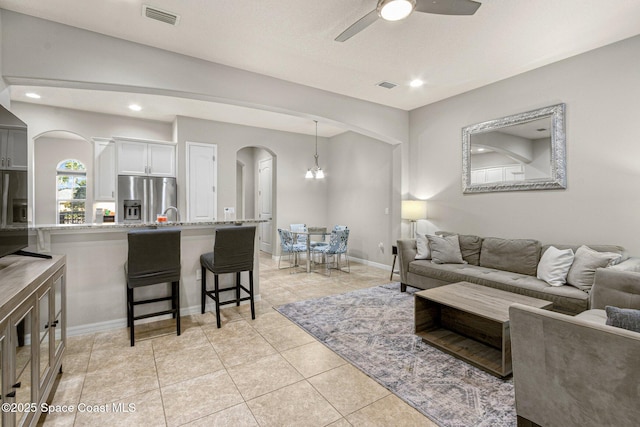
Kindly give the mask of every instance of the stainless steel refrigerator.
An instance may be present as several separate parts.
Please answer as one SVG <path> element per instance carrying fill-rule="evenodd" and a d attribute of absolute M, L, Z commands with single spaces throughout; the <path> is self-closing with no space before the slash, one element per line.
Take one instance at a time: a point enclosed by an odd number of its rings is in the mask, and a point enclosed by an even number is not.
<path fill-rule="evenodd" d="M 177 208 L 177 193 L 176 178 L 162 177 L 132 176 L 119 175 L 118 178 L 118 204 L 116 210 L 117 222 L 150 223 L 155 222 L 157 215 L 163 214 L 170 206 Z M 168 220 L 174 222 L 179 220 L 177 210 L 171 209 L 166 214 Z"/>
<path fill-rule="evenodd" d="M 27 226 L 27 171 L 11 170 L 0 170 L 0 195 L 1 199 L 0 224 L 3 227 L 21 225 Z"/>

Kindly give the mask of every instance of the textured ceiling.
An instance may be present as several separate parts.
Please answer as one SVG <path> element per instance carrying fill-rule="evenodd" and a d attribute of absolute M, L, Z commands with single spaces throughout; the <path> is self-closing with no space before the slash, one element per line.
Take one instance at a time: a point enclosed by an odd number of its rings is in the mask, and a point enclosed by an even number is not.
<path fill-rule="evenodd" d="M 147 4 L 179 14 L 181 22 L 175 27 L 142 17 L 142 0 L 0 0 L 0 7 L 112 36 L 148 45 L 405 110 L 409 110 L 611 43 L 639 34 L 640 0 L 484 0 L 474 16 L 449 16 L 414 13 L 405 20 L 391 23 L 379 20 L 343 44 L 333 39 L 355 21 L 376 7 L 376 0 L 181 0 L 147 0 Z M 417 89 L 408 87 L 409 80 L 421 77 L 427 84 Z M 377 87 L 376 83 L 385 80 L 399 85 L 390 90 Z"/>

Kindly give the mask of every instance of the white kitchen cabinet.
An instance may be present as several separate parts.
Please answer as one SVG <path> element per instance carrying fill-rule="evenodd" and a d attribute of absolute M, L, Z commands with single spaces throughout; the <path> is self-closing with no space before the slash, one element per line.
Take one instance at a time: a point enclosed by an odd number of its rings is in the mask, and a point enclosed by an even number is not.
<path fill-rule="evenodd" d="M 55 256 L 50 260 L 46 260 L 15 256 L 1 258 L 0 264 L 3 274 L 0 278 L 0 320 L 0 344 L 2 403 L 12 405 L 1 413 L 2 426 L 35 426 L 38 422 L 42 406 L 54 393 L 57 374 L 61 371 L 66 338 L 64 329 L 66 325 L 64 301 L 65 283 L 65 256 Z"/>
<path fill-rule="evenodd" d="M 11 130 L 4 130 L 0 131 L 0 168 L 6 170 L 27 170 L 27 163 L 28 163 L 26 146 L 25 142 L 27 138 L 27 134 L 26 129 L 13 129 Z"/>
<path fill-rule="evenodd" d="M 169 143 L 158 143 L 116 139 L 117 153 L 117 169 L 118 175 L 142 175 L 164 177 L 175 177 L 176 173 L 176 151 L 175 144 Z"/>
<path fill-rule="evenodd" d="M 98 138 L 93 138 L 94 146 L 94 197 L 96 201 L 111 201 L 115 200 L 116 177 L 116 166 L 115 143 L 112 139 Z"/>

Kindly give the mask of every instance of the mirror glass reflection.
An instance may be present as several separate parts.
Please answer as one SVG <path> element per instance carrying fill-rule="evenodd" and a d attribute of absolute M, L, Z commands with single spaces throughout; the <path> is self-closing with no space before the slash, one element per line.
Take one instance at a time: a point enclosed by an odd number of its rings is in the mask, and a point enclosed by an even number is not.
<path fill-rule="evenodd" d="M 566 177 L 564 103 L 480 123 L 463 128 L 463 193 L 502 191 L 561 189 L 566 188 Z"/>
<path fill-rule="evenodd" d="M 551 116 L 489 132 L 480 133 L 471 135 L 471 184 L 478 184 L 530 180 L 549 179 L 551 175 Z"/>

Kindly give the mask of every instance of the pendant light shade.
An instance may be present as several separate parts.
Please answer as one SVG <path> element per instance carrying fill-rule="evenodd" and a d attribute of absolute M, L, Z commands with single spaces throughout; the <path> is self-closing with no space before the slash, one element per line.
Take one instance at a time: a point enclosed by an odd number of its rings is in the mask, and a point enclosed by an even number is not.
<path fill-rule="evenodd" d="M 315 124 L 315 156 L 314 154 L 315 163 L 314 167 L 308 169 L 305 175 L 305 179 L 324 179 L 325 176 L 323 170 L 319 167 L 318 162 L 317 144 L 318 136 L 318 124 L 317 120 L 314 120 Z"/>

